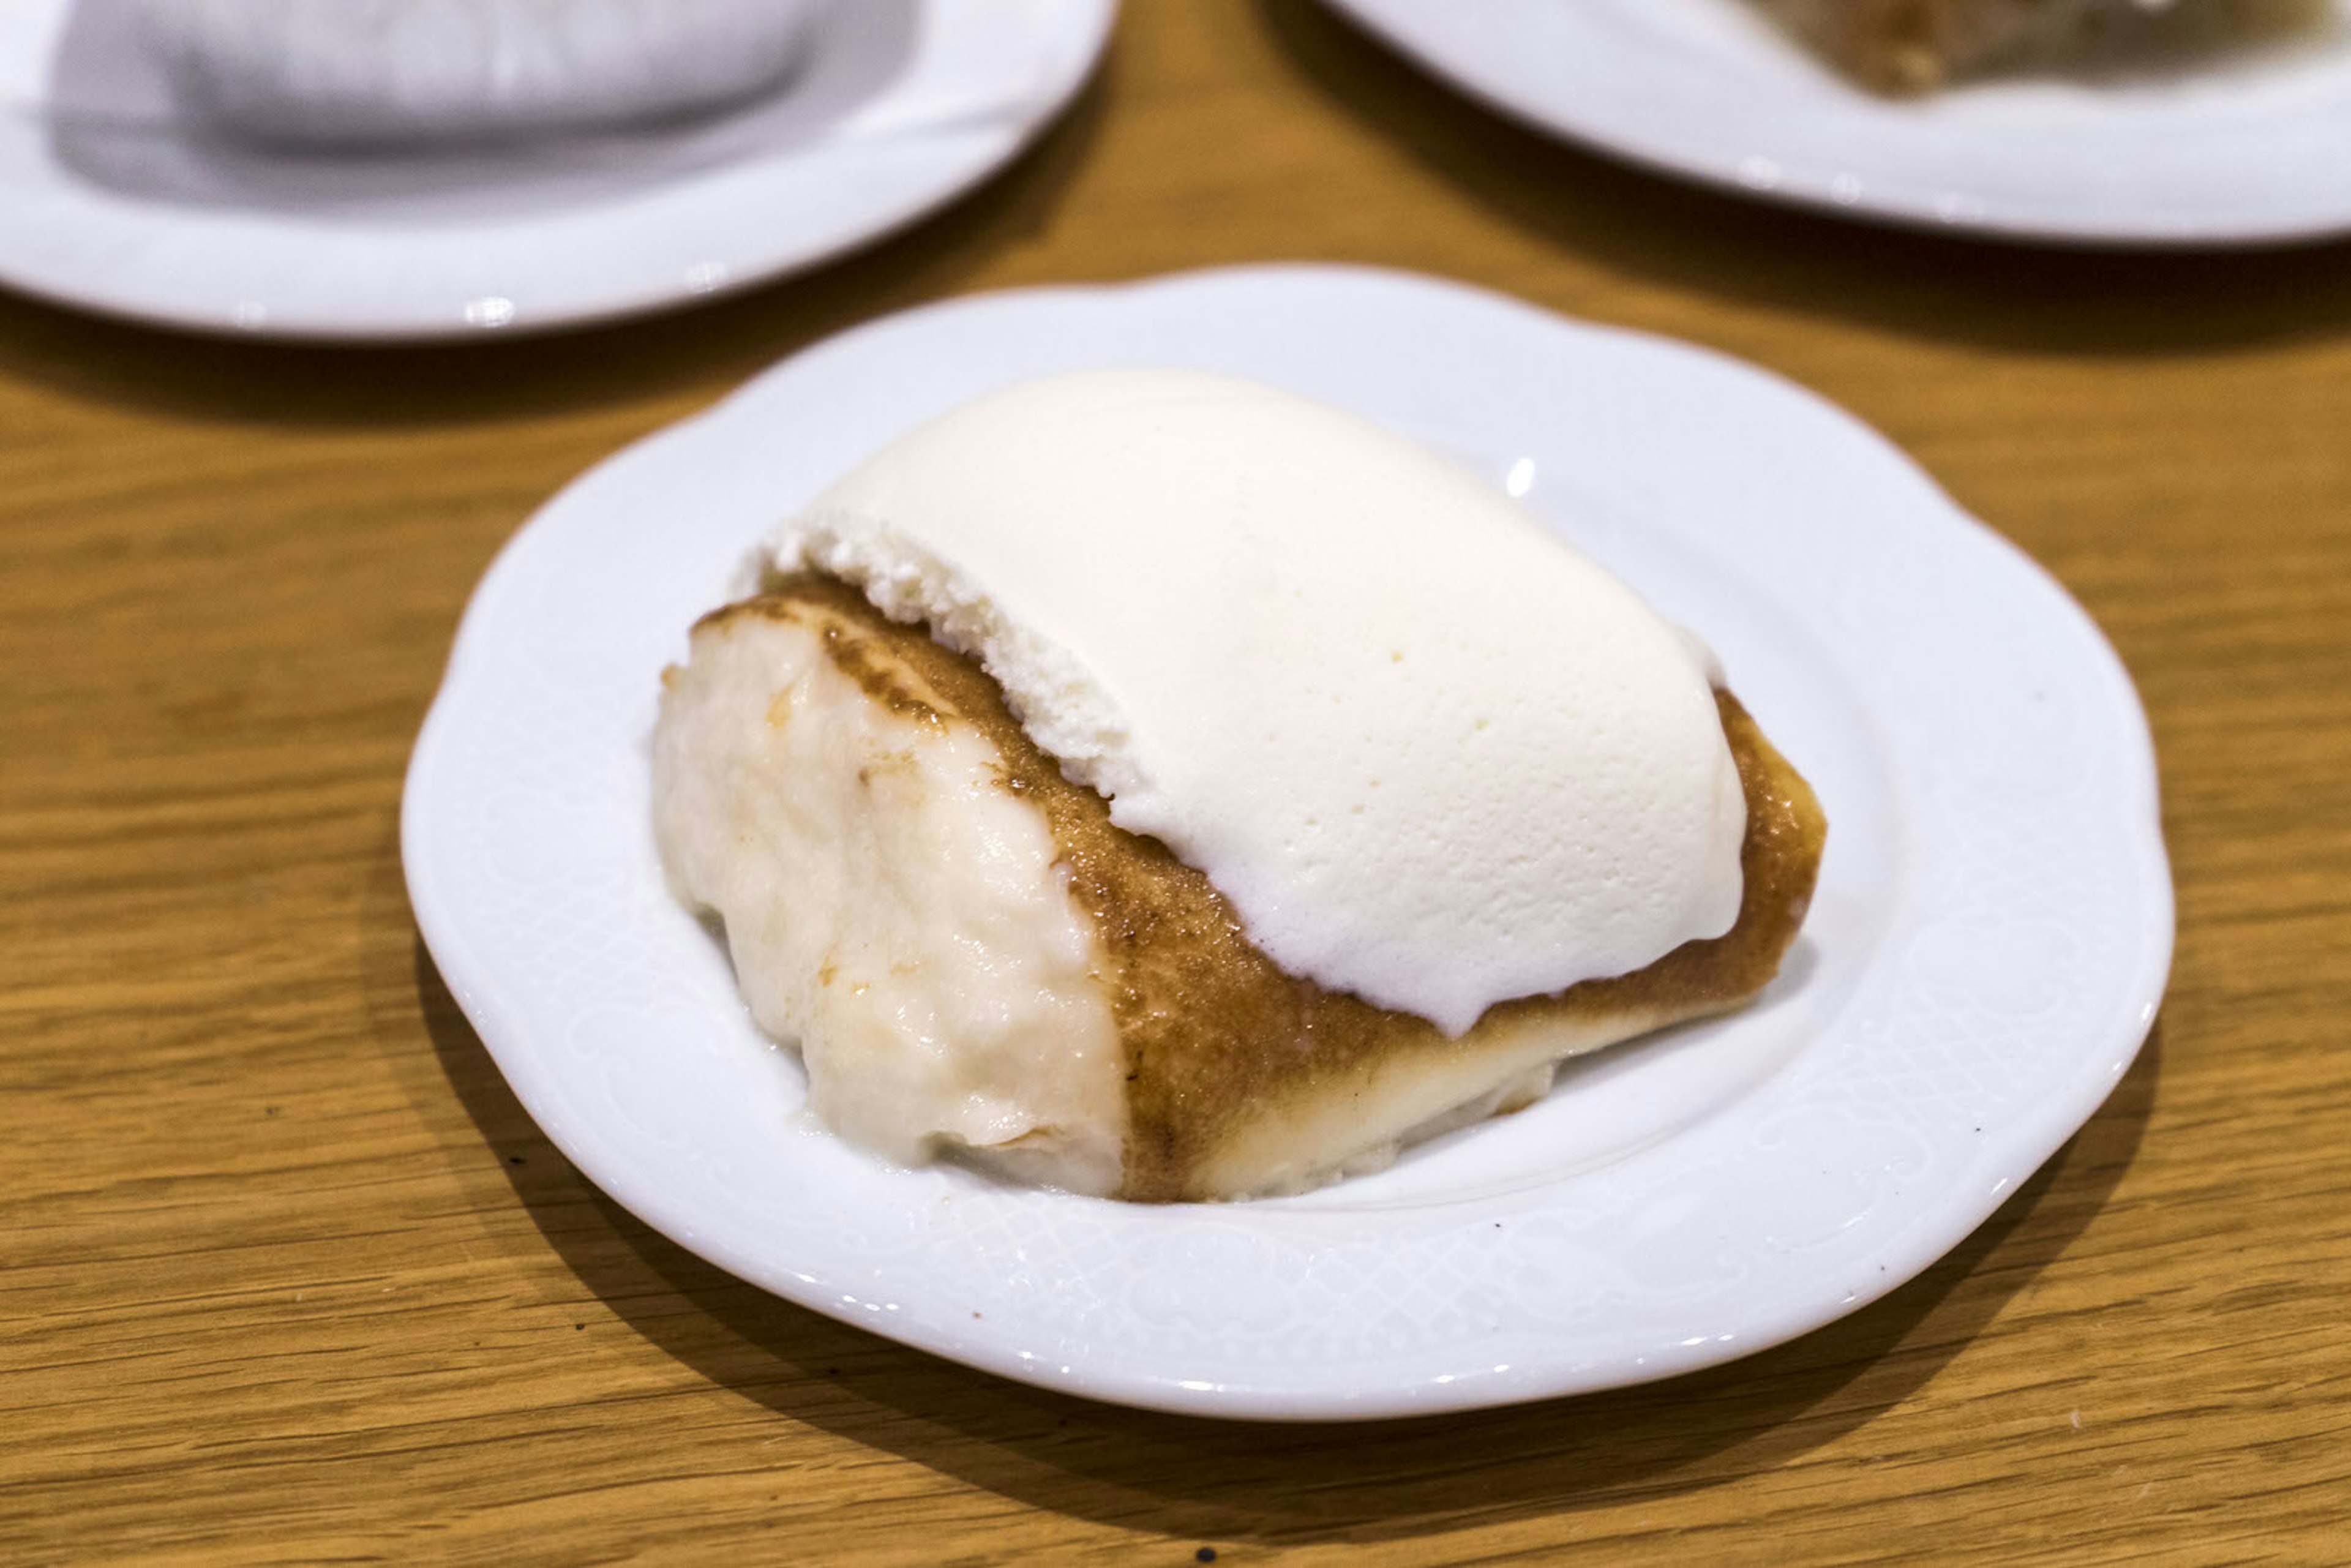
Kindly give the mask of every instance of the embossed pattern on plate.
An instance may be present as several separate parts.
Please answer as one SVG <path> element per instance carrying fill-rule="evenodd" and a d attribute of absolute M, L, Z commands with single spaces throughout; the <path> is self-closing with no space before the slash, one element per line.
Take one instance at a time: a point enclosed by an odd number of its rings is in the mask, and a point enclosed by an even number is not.
<path fill-rule="evenodd" d="M 1211 272 L 1120 288 L 1022 291 L 932 307 L 861 328 L 790 359 L 710 413 L 621 453 L 559 495 L 517 535 L 478 588 L 410 769 L 402 846 L 414 911 L 440 968 L 526 1106 L 581 1170 L 651 1224 L 706 1258 L 795 1301 L 976 1366 L 1095 1397 L 1204 1414 L 1286 1419 L 1368 1417 L 1479 1406 L 1639 1382 L 1730 1358 L 1820 1325 L 1904 1281 L 1968 1234 L 2089 1115 L 2129 1063 L 2153 1017 L 2168 964 L 2172 916 L 2147 731 L 2126 674 L 2095 628 L 2044 573 L 1955 507 L 1906 458 L 1847 415 L 1781 380 L 1698 349 L 1575 323 L 1460 285 L 1351 268 L 1274 267 Z M 1149 1208 L 998 1186 L 962 1170 L 886 1168 L 805 1124 L 798 1066 L 748 1024 L 720 949 L 665 895 L 650 834 L 646 750 L 660 671 L 756 539 L 840 471 L 920 420 L 1010 380 L 1086 365 L 1185 365 L 1249 376 L 1343 406 L 1461 456 L 1715 644 L 1742 697 L 1818 788 L 1833 824 L 1819 899 L 1786 972 L 1757 1007 L 1587 1062 L 1539 1107 L 1415 1150 L 1390 1171 L 1292 1200 Z"/>

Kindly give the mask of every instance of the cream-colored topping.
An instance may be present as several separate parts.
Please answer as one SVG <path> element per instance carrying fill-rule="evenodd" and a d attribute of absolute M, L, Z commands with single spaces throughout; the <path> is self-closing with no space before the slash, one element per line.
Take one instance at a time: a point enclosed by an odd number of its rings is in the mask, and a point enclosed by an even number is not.
<path fill-rule="evenodd" d="M 179 97 L 196 111 L 246 133 L 281 140 L 342 143 L 460 138 L 626 120 L 706 107 L 753 92 L 786 73 L 802 47 L 813 0 L 137 0 L 142 25 Z"/>
<path fill-rule="evenodd" d="M 1125 1128 L 1123 1049 L 1096 969 L 1100 954 L 1091 925 L 1075 905 L 1042 817 L 1003 789 L 995 747 L 969 727 L 937 726 L 874 701 L 827 658 L 820 636 L 802 623 L 745 615 L 698 629 L 691 667 L 673 674 L 653 742 L 654 810 L 663 859 L 683 899 L 723 916 L 737 975 L 757 1022 L 773 1036 L 800 1043 L 813 1110 L 829 1127 L 867 1148 L 906 1164 L 964 1149 L 1027 1180 L 1101 1195 L 1118 1187 Z"/>
<path fill-rule="evenodd" d="M 1265 951 L 1289 971 L 1462 1032 L 1492 1003 L 1640 968 L 1687 940 L 1722 935 L 1739 913 L 1744 802 L 1699 652 L 1620 583 L 1547 535 L 1491 486 L 1358 419 L 1265 388 L 1184 371 L 1095 372 L 1026 384 L 973 404 L 905 437 L 846 478 L 777 536 L 773 561 L 854 581 L 877 606 L 981 660 L 1037 742 L 1107 796 L 1117 824 L 1157 838 L 1208 875 Z"/>

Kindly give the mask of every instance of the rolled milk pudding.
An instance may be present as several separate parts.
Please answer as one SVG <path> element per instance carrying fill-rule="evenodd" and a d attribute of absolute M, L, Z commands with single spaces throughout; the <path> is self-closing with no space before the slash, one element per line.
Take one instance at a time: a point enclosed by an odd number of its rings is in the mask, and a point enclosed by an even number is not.
<path fill-rule="evenodd" d="M 1808 902 L 1822 832 L 1812 794 L 1719 683 L 1703 649 L 1473 475 L 1356 418 L 1267 388 L 1188 372 L 1117 371 L 1029 382 L 956 411 L 870 458 L 776 534 L 756 593 L 698 624 L 686 666 L 670 671 L 653 747 L 657 831 L 679 894 L 723 917 L 739 979 L 762 1027 L 802 1047 L 814 1111 L 845 1136 L 902 1161 L 951 1153 L 1055 1186 L 1141 1198 L 1219 1197 L 1299 1188 L 1382 1162 L 1410 1138 L 1540 1096 L 1562 1057 L 1743 1000 L 1770 978 Z"/>

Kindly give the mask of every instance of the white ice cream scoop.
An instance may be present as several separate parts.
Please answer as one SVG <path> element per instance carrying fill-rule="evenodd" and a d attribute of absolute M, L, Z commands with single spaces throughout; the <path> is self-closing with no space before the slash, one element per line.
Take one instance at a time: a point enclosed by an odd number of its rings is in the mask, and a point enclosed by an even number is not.
<path fill-rule="evenodd" d="M 181 104 L 193 114 L 240 135 L 284 142 L 357 146 L 506 138 L 693 113 L 744 98 L 780 81 L 799 59 L 824 0 L 140 0 L 143 27 Z"/>

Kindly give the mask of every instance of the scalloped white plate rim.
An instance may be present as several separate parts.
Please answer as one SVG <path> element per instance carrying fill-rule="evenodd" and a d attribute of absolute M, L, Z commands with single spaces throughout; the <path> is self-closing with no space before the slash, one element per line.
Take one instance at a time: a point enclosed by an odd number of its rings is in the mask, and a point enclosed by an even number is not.
<path fill-rule="evenodd" d="M 2168 974 L 2173 915 L 2150 739 L 2129 678 L 2095 626 L 2041 568 L 1959 508 L 1884 439 L 1802 388 L 1708 350 L 1565 319 L 1458 284 L 1364 268 L 1288 266 L 1218 270 L 1122 286 L 1023 290 L 929 306 L 852 329 L 785 361 L 721 404 L 590 469 L 516 534 L 476 589 L 412 760 L 403 803 L 403 859 L 417 924 L 448 986 L 523 1103 L 575 1166 L 647 1224 L 714 1263 L 806 1307 L 977 1368 L 1084 1396 L 1183 1413 L 1271 1420 L 1365 1419 L 1483 1407 L 1646 1382 L 1730 1360 L 1831 1322 L 1915 1276 L 1970 1233 L 2096 1110 L 2134 1058 L 2152 1022 Z M 852 1244 L 818 1259 L 771 1241 L 722 1187 L 683 1197 L 683 1168 L 577 1075 L 558 1019 L 507 950 L 518 936 L 468 893 L 467 842 L 484 842 L 486 790 L 465 777 L 470 747 L 497 768 L 513 747 L 492 705 L 566 675 L 521 668 L 557 615 L 594 618 L 582 594 L 631 601 L 633 572 L 657 576 L 668 550 L 602 564 L 591 557 L 651 527 L 614 514 L 631 498 L 724 496 L 742 476 L 708 471 L 774 448 L 773 413 L 866 402 L 872 441 L 996 382 L 1048 369 L 1144 361 L 1154 343 L 1166 361 L 1300 384 L 1382 418 L 1381 363 L 1454 394 L 1521 370 L 1540 380 L 1578 361 L 1651 368 L 1679 401 L 1719 394 L 1763 421 L 1810 433 L 1761 482 L 1803 486 L 1843 462 L 1875 508 L 1891 496 L 1905 513 L 1837 544 L 1841 556 L 1920 549 L 1935 578 L 1992 586 L 2007 642 L 2069 661 L 2074 697 L 2097 731 L 2095 792 L 2077 811 L 2102 893 L 2095 936 L 2117 948 L 2030 1103 L 1953 1145 L 1905 1152 L 1902 1105 L 1853 1125 L 1896 1152 L 1874 1172 L 1883 1185 L 1846 1220 L 1834 1183 L 1806 1198 L 1835 1223 L 1807 1256 L 1770 1234 L 1745 1237 L 1753 1260 L 1791 1272 L 1779 1297 L 1664 1291 L 1644 1305 L 1597 1295 L 1598 1327 L 1526 1329 L 1391 1355 L 1259 1355 L 1246 1291 L 1176 1303 L 1175 1322 L 1209 1348 L 1141 1358 L 1101 1322 L 1060 1322 L 1065 1297 L 1113 1291 L 1170 1247 L 1176 1261 L 1238 1250 L 1297 1272 L 1335 1255 L 1400 1269 L 1445 1312 L 1486 1310 L 1446 1249 L 1489 1228 L 1533 1264 L 1602 1257 L 1545 1238 L 1568 1224 L 1646 1257 L 1591 1201 L 1681 1160 L 1669 1209 L 1736 1198 L 1694 1164 L 1801 1129 L 1810 1102 L 1851 1097 L 1828 1071 L 1852 1058 L 1867 990 L 1917 951 L 1828 954 L 1859 976 L 1819 1019 L 1802 1011 L 1821 977 L 1799 978 L 1762 1014 L 1796 1019 L 1805 1031 L 1729 1099 L 1601 1164 L 1478 1191 L 1350 1207 L 1351 1183 L 1293 1202 L 1150 1207 L 998 1187 L 952 1168 L 890 1172 L 805 1129 L 774 1131 L 784 1176 L 817 1171 L 856 1223 L 922 1232 L 883 1299 Z M 1973 672 L 1955 669 L 1957 724 L 2011 725 L 2011 696 L 1995 692 L 1971 720 Z M 588 770 L 617 779 L 642 766 L 642 734 L 622 727 Z M 761 1048 L 738 1003 L 715 1047 L 732 1072 Z M 1468 1166 L 1509 1134 L 1473 1128 L 1420 1169 Z M 684 913 L 648 905 L 622 950 L 658 946 Z M 1129 1249 L 1110 1263 L 1073 1264 L 1061 1228 Z M 1925 862 L 1907 802 L 1886 836 L 1906 864 Z M 1620 1052 L 1624 1082 L 1671 1070 L 1672 1049 L 1647 1059 Z M 977 1260 L 932 1268 L 922 1248 L 969 1246 Z M 1061 1264 L 1037 1265 L 1019 1232 L 1060 1242 Z M 1936 1191 L 1902 1174 L 1924 1158 L 1949 1161 Z M 1704 1048 L 1727 1051 L 1753 1024 L 1736 1014 Z M 809 454 L 806 485 L 861 454 Z M 1391 422 L 1441 443 L 1424 409 Z M 893 380 L 891 371 L 939 366 L 929 385 Z M 1833 825 L 1868 804 L 1828 798 Z M 707 974 L 679 994 L 706 1012 Z M 1750 632 L 1750 668 L 1772 663 Z M 1769 1208 L 1735 1223 L 1771 1229 Z M 1863 561 L 1861 604 L 1878 569 Z M 683 621 L 663 641 L 683 653 Z"/>
<path fill-rule="evenodd" d="M 256 210 L 183 208 L 110 192 L 63 168 L 47 148 L 38 83 L 17 80 L 74 0 L 29 0 L 0 19 L 0 43 L 26 57 L 0 61 L 0 193 L 17 212 L 0 230 L 0 285 L 56 304 L 147 324 L 241 336 L 331 342 L 418 342 L 526 335 L 610 322 L 722 298 L 822 265 L 913 225 L 1005 168 L 1065 110 L 1100 61 L 1117 16 L 1117 0 L 1025 0 L 1040 44 L 1024 67 L 1047 73 L 1036 81 L 999 80 L 977 99 L 973 89 L 1003 68 L 955 17 L 953 0 L 908 0 L 916 16 L 945 23 L 920 71 L 858 105 L 856 134 L 798 142 L 586 201 L 503 220 L 404 222 L 395 216 L 326 221 Z M 635 256 L 650 234 L 661 258 Z M 324 294 L 315 285 L 320 276 L 347 280 Z"/>
<path fill-rule="evenodd" d="M 1843 81 L 1728 0 L 1482 0 L 1474 12 L 1408 0 L 1326 0 L 1373 34 L 1477 99 L 1539 130 L 1715 188 L 1848 217 L 2020 240 L 2130 247 L 2256 246 L 2313 242 L 2351 230 L 2351 13 L 2337 22 L 2335 35 L 2289 56 L 2227 63 L 2168 81 L 2091 85 L 2051 78 L 1970 84 L 1917 102 L 1885 101 Z M 2192 180 L 2168 167 L 2197 144 L 2225 162 Z M 2084 168 L 2043 190 L 2036 172 L 2072 153 L 2077 142 Z M 2141 183 L 2137 192 L 2116 189 L 2116 170 Z"/>

